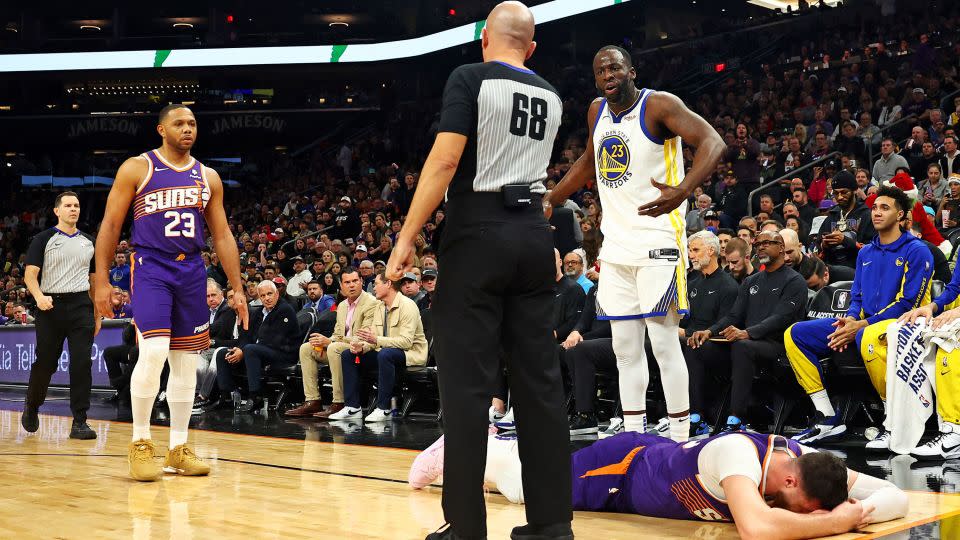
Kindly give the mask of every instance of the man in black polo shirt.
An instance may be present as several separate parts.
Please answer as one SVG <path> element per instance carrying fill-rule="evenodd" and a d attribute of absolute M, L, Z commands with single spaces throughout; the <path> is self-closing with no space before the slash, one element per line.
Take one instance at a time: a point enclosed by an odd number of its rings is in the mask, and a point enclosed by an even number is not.
<path fill-rule="evenodd" d="M 100 328 L 100 317 L 94 317 L 93 308 L 94 238 L 76 229 L 80 211 L 80 202 L 76 193 L 67 191 L 56 197 L 54 212 L 58 218 L 57 226 L 35 235 L 28 250 L 24 280 L 38 307 L 36 318 L 36 362 L 32 365 L 21 424 L 27 432 L 35 432 L 39 427 L 38 409 L 44 403 L 51 377 L 56 370 L 64 340 L 68 339 L 71 408 L 74 418 L 69 437 L 80 439 L 96 439 L 96 434 L 86 423 L 92 384 L 91 369 L 91 351 L 94 337 Z"/>
<path fill-rule="evenodd" d="M 562 410 L 563 390 L 552 324 L 556 269 L 553 254 L 553 233 L 543 213 L 543 184 L 562 114 L 562 101 L 554 88 L 524 65 L 535 49 L 533 14 L 519 2 L 503 2 L 491 11 L 482 33 L 483 63 L 460 66 L 452 72 L 445 87 L 438 133 L 423 169 L 410 209 L 387 266 L 387 277 L 396 281 L 413 268 L 416 237 L 436 207 L 446 199 L 446 219 L 439 248 L 441 285 L 433 298 L 434 336 L 445 437 L 443 508 L 449 527 L 431 534 L 428 539 L 486 538 L 483 484 L 487 430 L 487 410 L 503 350 L 515 407 L 528 525 L 513 529 L 512 539 L 572 539 L 572 480 L 570 471 L 568 426 Z M 489 264 L 490 253 L 498 253 L 498 264 Z"/>
<path fill-rule="evenodd" d="M 737 298 L 730 312 L 707 329 L 695 332 L 687 341 L 693 352 L 687 357 L 691 384 L 691 413 L 700 413 L 706 410 L 705 395 L 709 384 L 708 373 L 717 372 L 717 366 L 730 366 L 732 383 L 729 415 L 722 431 L 741 431 L 745 429 L 745 414 L 749 405 L 753 379 L 757 362 L 776 360 L 777 355 L 784 354 L 783 333 L 789 326 L 803 317 L 807 295 L 807 287 L 804 279 L 785 263 L 782 237 L 777 232 L 763 231 L 756 238 L 757 256 L 766 269 L 744 280 L 739 289 Z M 691 420 L 691 430 L 704 431 L 705 423 L 697 427 Z"/>
<path fill-rule="evenodd" d="M 720 242 L 716 235 L 708 231 L 701 231 L 691 236 L 688 240 L 689 259 L 693 270 L 688 277 L 688 292 L 690 307 L 690 315 L 681 321 L 680 337 L 684 356 L 690 372 L 699 366 L 693 364 L 691 358 L 698 354 L 688 344 L 688 337 L 701 330 L 705 330 L 728 313 L 737 298 L 739 285 L 730 273 L 720 268 L 718 259 Z M 702 411 L 692 409 L 690 437 L 703 435 L 706 430 L 701 415 Z"/>

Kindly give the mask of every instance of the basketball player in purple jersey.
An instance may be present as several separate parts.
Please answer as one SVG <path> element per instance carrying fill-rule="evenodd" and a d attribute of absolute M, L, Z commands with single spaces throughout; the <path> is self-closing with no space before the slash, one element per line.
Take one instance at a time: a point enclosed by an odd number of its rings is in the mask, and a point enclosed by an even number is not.
<path fill-rule="evenodd" d="M 784 437 L 750 432 L 734 432 L 682 443 L 651 434 L 625 432 L 599 441 L 572 454 L 573 510 L 627 513 L 670 519 L 734 522 L 743 539 L 805 539 L 844 533 L 869 524 L 905 517 L 910 503 L 906 494 L 890 482 L 848 469 L 838 457 L 828 453 L 820 453 Z M 515 503 L 524 503 L 517 439 L 489 434 L 484 482 Z M 436 481 L 443 470 L 444 449 L 443 436 L 415 459 L 407 481 L 418 490 Z"/>
<path fill-rule="evenodd" d="M 219 174 L 194 159 L 190 153 L 197 134 L 196 119 L 191 110 L 179 104 L 165 107 L 159 114 L 158 132 L 163 141 L 161 147 L 126 160 L 120 167 L 109 195 L 96 243 L 96 282 L 102 289 L 96 293 L 96 309 L 101 316 L 111 317 L 109 271 L 126 213 L 133 207 L 131 271 L 131 294 L 139 346 L 139 359 L 131 378 L 131 402 L 133 421 L 133 438 L 128 455 L 130 475 L 136 480 L 149 481 L 158 479 L 164 471 L 186 475 L 206 475 L 211 469 L 187 447 L 187 432 L 195 393 L 197 353 L 209 347 L 209 312 L 205 303 L 206 275 L 200 252 L 205 246 L 206 233 L 204 223 L 209 226 L 213 244 L 236 294 L 243 294 L 237 246 L 229 227 L 223 205 L 223 187 Z M 165 360 L 170 366 L 166 394 L 170 412 L 170 433 L 169 450 L 162 468 L 157 462 L 150 432 L 150 417 Z M 236 305 L 238 321 L 246 329 L 248 325 L 247 305 L 241 302 Z"/>

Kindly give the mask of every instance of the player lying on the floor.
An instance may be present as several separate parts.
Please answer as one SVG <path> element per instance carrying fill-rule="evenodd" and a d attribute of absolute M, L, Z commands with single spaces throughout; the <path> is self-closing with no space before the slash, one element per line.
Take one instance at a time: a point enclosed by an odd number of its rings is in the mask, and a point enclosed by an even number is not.
<path fill-rule="evenodd" d="M 734 521 L 741 536 L 746 539 L 804 539 L 847 532 L 867 524 L 905 517 L 909 504 L 906 494 L 890 482 L 848 469 L 835 455 L 810 449 L 784 437 L 747 432 L 729 433 L 682 444 L 655 435 L 626 432 L 597 442 L 572 454 L 573 502 L 574 510 L 631 513 L 654 517 L 714 521 Z M 520 463 L 516 440 L 491 435 L 488 440 L 485 480 L 513 503 L 523 503 Z M 437 480 L 443 469 L 443 437 L 415 459 L 409 478 L 410 486 L 419 489 Z"/>

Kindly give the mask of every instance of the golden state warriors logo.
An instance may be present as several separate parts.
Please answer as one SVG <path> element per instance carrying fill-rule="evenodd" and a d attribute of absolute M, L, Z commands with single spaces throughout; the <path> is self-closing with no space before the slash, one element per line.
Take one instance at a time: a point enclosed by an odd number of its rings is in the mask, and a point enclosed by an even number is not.
<path fill-rule="evenodd" d="M 627 143 L 620 134 L 614 133 L 606 135 L 600 142 L 596 159 L 599 173 L 599 180 L 607 186 L 613 188 L 621 187 L 629 178 L 630 151 Z"/>

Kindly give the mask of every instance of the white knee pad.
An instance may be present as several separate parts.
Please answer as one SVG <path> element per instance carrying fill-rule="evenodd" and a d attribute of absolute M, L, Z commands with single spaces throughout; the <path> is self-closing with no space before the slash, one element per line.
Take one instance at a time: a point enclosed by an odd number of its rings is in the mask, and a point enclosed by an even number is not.
<path fill-rule="evenodd" d="M 169 337 L 157 337 L 145 339 L 137 329 L 139 353 L 137 363 L 131 376 L 130 388 L 132 398 L 148 398 L 153 399 L 158 393 L 163 366 L 168 354 L 170 341 Z"/>
<path fill-rule="evenodd" d="M 194 402 L 197 379 L 196 371 L 199 358 L 199 354 L 195 352 L 172 350 L 169 354 L 170 373 L 166 390 L 167 400 L 171 402 Z"/>

